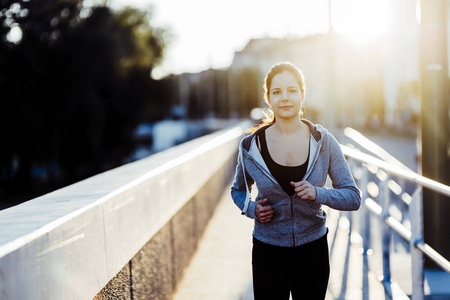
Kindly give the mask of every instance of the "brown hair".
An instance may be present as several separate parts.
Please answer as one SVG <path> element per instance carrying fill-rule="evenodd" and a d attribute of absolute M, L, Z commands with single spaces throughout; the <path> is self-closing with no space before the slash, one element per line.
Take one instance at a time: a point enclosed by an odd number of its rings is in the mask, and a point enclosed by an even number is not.
<path fill-rule="evenodd" d="M 303 98 L 305 98 L 306 90 L 305 82 L 304 77 L 302 71 L 290 62 L 282 62 L 272 66 L 267 73 L 265 77 L 263 86 L 264 90 L 264 98 L 265 102 L 269 105 L 269 98 L 270 87 L 273 79 L 275 75 L 279 74 L 286 71 L 290 72 L 296 79 L 299 85 Z M 257 129 L 266 125 L 275 123 L 276 119 L 274 114 L 269 108 L 269 112 L 265 114 L 264 118 L 261 124 L 257 125 L 249 130 L 248 132 L 253 132 L 257 130 Z M 300 117 L 304 116 L 303 115 L 303 111 L 300 111 Z"/>

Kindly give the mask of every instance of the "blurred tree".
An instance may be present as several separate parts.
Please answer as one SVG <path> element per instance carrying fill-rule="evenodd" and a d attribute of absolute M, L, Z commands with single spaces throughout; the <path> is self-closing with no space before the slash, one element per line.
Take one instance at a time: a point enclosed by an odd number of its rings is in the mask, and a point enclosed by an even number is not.
<path fill-rule="evenodd" d="M 51 138 L 52 116 L 56 115 L 58 107 L 55 102 L 58 91 L 52 87 L 56 64 L 52 59 L 58 37 L 76 23 L 80 8 L 77 1 L 38 1 L 40 2 L 1 0 L 0 7 L 0 92 L 2 96 L 0 103 L 0 129 L 3 146 L 0 151 L 0 160 L 2 171 L 2 190 L 13 194 L 17 191 L 28 191 L 32 187 L 30 172 L 33 162 L 40 161 L 48 161 L 51 144 Z"/>
<path fill-rule="evenodd" d="M 130 7 L 116 13 L 105 7 L 84 7 L 81 0 L 43 0 L 39 1 L 11 0 L 0 0 L 0 135 L 3 145 L 0 150 L 1 192 L 8 196 L 17 191 L 29 191 L 33 189 L 30 173 L 32 167 L 38 164 L 45 166 L 47 177 L 53 185 L 62 185 L 76 181 L 121 164 L 133 148 L 132 131 L 143 118 L 141 114 L 145 106 L 163 101 L 165 89 L 149 76 L 162 57 L 166 40 L 166 31 L 150 26 L 151 15 Z"/>
<path fill-rule="evenodd" d="M 141 67 L 149 69 L 151 71 L 155 65 L 159 63 L 162 57 L 165 43 L 166 31 L 159 28 L 154 28 L 150 25 L 149 20 L 152 16 L 151 12 L 145 12 L 129 7 L 127 7 L 115 16 L 119 26 L 127 36 L 132 38 L 128 46 L 132 53 L 129 53 L 119 60 L 122 70 L 126 70 L 135 67 Z"/>

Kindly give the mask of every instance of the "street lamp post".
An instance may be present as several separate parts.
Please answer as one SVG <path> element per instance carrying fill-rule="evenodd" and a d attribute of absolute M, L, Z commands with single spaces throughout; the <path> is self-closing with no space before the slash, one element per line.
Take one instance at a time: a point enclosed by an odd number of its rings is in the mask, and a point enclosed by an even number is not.
<path fill-rule="evenodd" d="M 419 146 L 420 172 L 424 176 L 448 185 L 450 181 L 449 136 L 449 84 L 447 50 L 447 31 L 446 0 L 420 0 L 420 50 L 421 118 Z M 424 223 L 424 234 L 425 242 L 429 244 L 442 255 L 448 259 L 450 258 L 450 217 L 450 199 L 425 189 L 423 193 Z M 427 261 L 425 267 L 436 268 L 431 262 Z"/>

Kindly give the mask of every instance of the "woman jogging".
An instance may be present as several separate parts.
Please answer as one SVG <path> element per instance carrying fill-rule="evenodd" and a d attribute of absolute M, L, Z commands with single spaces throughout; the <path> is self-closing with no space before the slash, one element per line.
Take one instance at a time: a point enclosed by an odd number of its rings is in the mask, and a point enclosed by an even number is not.
<path fill-rule="evenodd" d="M 291 292 L 293 299 L 325 299 L 330 270 L 327 239 L 326 214 L 321 207 L 325 205 L 338 210 L 356 210 L 360 207 L 361 197 L 349 170 L 347 163 L 335 138 L 324 128 L 302 118 L 302 106 L 305 100 L 305 86 L 302 72 L 290 63 L 281 63 L 273 66 L 267 74 L 264 81 L 265 101 L 269 105 L 272 116 L 264 121 L 262 125 L 252 131 L 240 142 L 238 164 L 231 192 L 232 198 L 243 214 L 254 220 L 252 260 L 254 296 L 256 300 L 267 299 L 288 299 Z M 254 200 L 250 199 L 251 186 L 256 183 L 258 194 Z M 324 187 L 328 176 L 332 183 L 332 188 Z"/>

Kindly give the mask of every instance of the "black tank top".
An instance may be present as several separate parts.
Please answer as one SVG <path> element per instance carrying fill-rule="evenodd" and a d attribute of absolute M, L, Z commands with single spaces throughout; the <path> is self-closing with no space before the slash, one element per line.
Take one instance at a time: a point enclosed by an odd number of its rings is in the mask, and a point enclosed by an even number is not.
<path fill-rule="evenodd" d="M 296 166 L 284 166 L 277 163 L 272 159 L 269 153 L 266 140 L 265 129 L 258 133 L 260 141 L 261 154 L 270 172 L 280 185 L 287 194 L 291 195 L 295 194 L 294 186 L 293 188 L 290 183 L 292 181 L 296 182 L 301 181 L 306 173 L 309 160 L 309 150 L 307 160 L 302 165 Z"/>

